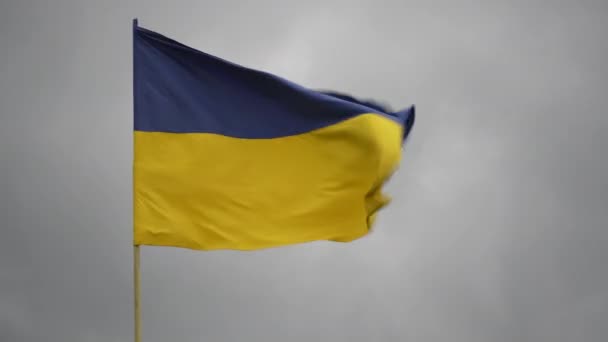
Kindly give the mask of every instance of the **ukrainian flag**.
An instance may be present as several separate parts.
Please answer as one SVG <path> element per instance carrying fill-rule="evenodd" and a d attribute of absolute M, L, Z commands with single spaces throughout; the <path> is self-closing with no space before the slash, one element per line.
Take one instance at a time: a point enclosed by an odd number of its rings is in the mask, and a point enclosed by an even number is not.
<path fill-rule="evenodd" d="M 346 242 L 365 236 L 373 223 L 376 212 L 390 201 L 381 191 L 383 184 L 399 165 L 402 145 L 414 122 L 414 107 L 392 113 L 380 106 L 335 93 L 314 91 L 267 73 L 243 67 L 199 51 L 142 27 L 133 22 L 134 99 L 134 244 L 179 247 L 197 250 L 233 249 L 252 250 L 322 240 Z"/>

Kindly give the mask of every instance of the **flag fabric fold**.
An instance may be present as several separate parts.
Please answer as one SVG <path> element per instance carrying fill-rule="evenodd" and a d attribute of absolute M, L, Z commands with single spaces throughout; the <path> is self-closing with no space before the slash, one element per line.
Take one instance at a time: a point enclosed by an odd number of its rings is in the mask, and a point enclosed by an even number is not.
<path fill-rule="evenodd" d="M 372 226 L 377 212 L 390 201 L 382 192 L 383 185 L 400 164 L 402 144 L 409 134 L 415 119 L 414 106 L 395 113 L 372 102 L 361 101 L 340 93 L 311 90 L 269 73 L 244 67 L 194 49 L 158 33 L 138 26 L 135 20 L 133 28 L 134 106 L 134 245 L 172 246 L 200 250 L 230 249 L 251 250 L 322 240 L 348 242 L 366 235 Z"/>

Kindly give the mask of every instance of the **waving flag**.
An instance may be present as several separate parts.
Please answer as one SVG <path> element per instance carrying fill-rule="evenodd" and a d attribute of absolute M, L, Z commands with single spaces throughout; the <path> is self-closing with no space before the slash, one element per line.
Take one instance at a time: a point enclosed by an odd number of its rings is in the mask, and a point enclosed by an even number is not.
<path fill-rule="evenodd" d="M 139 245 L 174 246 L 198 250 L 230 249 L 250 250 L 322 240 L 347 242 L 362 237 L 370 231 L 376 212 L 390 201 L 382 192 L 382 185 L 399 166 L 403 141 L 407 137 L 414 122 L 414 106 L 394 113 L 372 102 L 361 101 L 344 94 L 311 90 L 271 74 L 247 68 L 194 49 L 162 35 L 134 24 L 134 244 Z"/>

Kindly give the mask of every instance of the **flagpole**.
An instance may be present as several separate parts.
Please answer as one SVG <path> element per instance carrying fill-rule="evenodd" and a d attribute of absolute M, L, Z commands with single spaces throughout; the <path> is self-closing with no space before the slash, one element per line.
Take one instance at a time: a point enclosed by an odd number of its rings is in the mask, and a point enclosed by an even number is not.
<path fill-rule="evenodd" d="M 134 287 L 134 342 L 141 342 L 141 323 L 140 300 L 140 245 L 134 245 L 133 254 Z"/>
<path fill-rule="evenodd" d="M 134 243 L 133 250 L 133 263 L 134 309 L 134 342 L 141 342 L 141 322 L 140 299 L 140 246 Z M 138 24 L 138 19 L 134 18 L 132 22 L 132 44 L 133 72 L 133 110 L 135 115 L 137 108 L 137 88 L 136 75 L 135 71 L 136 67 L 135 58 L 135 35 Z"/>

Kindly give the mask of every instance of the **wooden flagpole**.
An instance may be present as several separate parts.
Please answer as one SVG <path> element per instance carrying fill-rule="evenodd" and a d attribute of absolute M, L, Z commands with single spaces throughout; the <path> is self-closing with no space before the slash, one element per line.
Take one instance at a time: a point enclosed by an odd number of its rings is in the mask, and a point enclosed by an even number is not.
<path fill-rule="evenodd" d="M 140 245 L 134 245 L 134 256 L 133 260 L 134 272 L 134 342 L 141 342 L 141 323 L 140 300 Z"/>
<path fill-rule="evenodd" d="M 134 243 L 133 254 L 133 264 L 134 298 L 134 342 L 141 342 L 141 322 L 140 299 L 140 246 Z M 137 88 L 136 75 L 135 71 L 136 67 L 135 58 L 135 31 L 138 26 L 138 22 L 137 18 L 134 18 L 132 24 L 132 44 L 133 64 L 133 109 L 135 115 L 137 108 Z"/>

